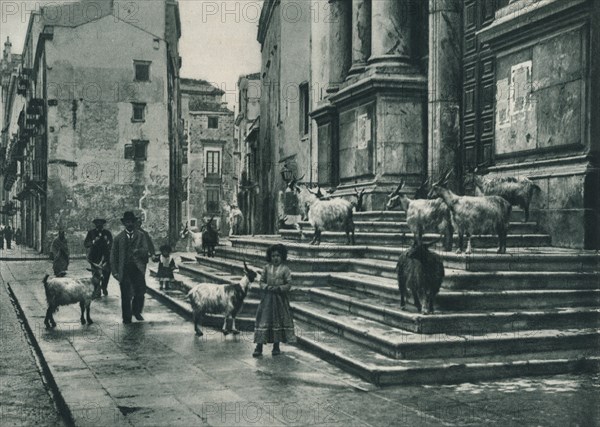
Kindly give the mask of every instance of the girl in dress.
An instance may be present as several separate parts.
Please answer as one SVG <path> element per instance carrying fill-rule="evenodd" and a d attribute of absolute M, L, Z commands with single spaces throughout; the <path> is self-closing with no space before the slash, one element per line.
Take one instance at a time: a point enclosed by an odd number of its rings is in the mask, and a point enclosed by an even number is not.
<path fill-rule="evenodd" d="M 159 249 L 161 253 L 159 260 L 157 275 L 160 285 L 160 290 L 168 289 L 170 284 L 174 279 L 173 271 L 177 268 L 174 260 L 171 255 L 171 249 L 170 245 L 162 245 Z"/>
<path fill-rule="evenodd" d="M 273 343 L 272 356 L 281 354 L 279 343 L 290 343 L 296 340 L 293 320 L 290 307 L 288 294 L 292 286 L 290 269 L 284 264 L 287 259 L 287 248 L 281 244 L 277 244 L 268 248 L 266 258 L 269 263 L 262 272 L 260 284 L 264 294 L 257 310 L 254 341 L 257 344 L 252 356 L 257 357 L 262 356 L 263 344 Z"/>

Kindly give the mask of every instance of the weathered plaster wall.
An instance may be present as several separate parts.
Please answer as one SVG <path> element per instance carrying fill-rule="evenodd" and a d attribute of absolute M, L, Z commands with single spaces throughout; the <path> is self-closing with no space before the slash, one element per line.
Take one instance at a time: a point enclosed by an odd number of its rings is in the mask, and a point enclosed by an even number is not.
<path fill-rule="evenodd" d="M 233 112 L 226 113 L 216 112 L 191 112 L 189 116 L 190 124 L 189 140 L 191 153 L 188 162 L 190 173 L 190 208 L 191 218 L 196 218 L 200 223 L 209 219 L 211 215 L 207 211 L 207 205 L 206 194 L 208 189 L 220 190 L 220 201 L 226 201 L 230 203 L 234 200 L 235 185 L 233 179 L 233 141 L 234 119 Z M 206 165 L 205 150 L 221 151 L 221 174 L 219 179 L 212 179 L 205 176 Z M 222 208 L 217 216 L 220 227 L 221 235 L 228 235 L 229 229 L 226 213 Z M 208 117 L 219 117 L 219 129 L 208 129 Z"/>
<path fill-rule="evenodd" d="M 48 159 L 49 163 L 48 194 L 48 233 L 54 235 L 60 221 L 64 224 L 72 236 L 78 236 L 92 226 L 90 221 L 96 217 L 105 217 L 108 221 L 107 228 L 117 233 L 122 227 L 119 220 L 125 210 L 136 210 L 145 217 L 144 227 L 158 243 L 166 238 L 168 229 L 169 161 L 168 121 L 166 99 L 166 52 L 164 42 L 155 44 L 153 35 L 109 16 L 77 28 L 55 28 L 54 40 L 47 42 L 48 68 L 48 100 L 56 100 L 57 104 L 48 108 Z M 125 145 L 134 139 L 148 140 L 147 161 L 136 161 L 124 158 Z M 134 60 L 152 61 L 150 82 L 134 82 Z M 145 123 L 132 123 L 132 102 L 147 103 Z M 115 40 L 119 40 L 119 48 L 115 49 Z M 158 9 L 163 10 L 157 2 Z"/>

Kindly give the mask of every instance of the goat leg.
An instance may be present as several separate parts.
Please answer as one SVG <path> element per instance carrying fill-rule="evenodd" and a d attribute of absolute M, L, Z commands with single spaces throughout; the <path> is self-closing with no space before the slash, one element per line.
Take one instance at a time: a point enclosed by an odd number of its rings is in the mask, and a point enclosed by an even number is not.
<path fill-rule="evenodd" d="M 471 254 L 472 252 L 471 237 L 472 237 L 470 233 L 467 233 L 467 247 L 465 253 L 467 254 Z"/>
<path fill-rule="evenodd" d="M 85 304 L 82 300 L 80 303 L 81 314 L 80 321 L 82 325 L 85 325 L 86 323 L 85 318 L 84 320 Z"/>
<path fill-rule="evenodd" d="M 194 313 L 193 315 L 194 327 L 195 332 L 197 336 L 202 336 L 203 334 L 199 325 L 201 321 L 201 314 Z"/>
<path fill-rule="evenodd" d="M 87 304 L 86 309 L 86 316 L 88 325 L 94 324 L 90 316 L 90 308 L 91 302 Z"/>
<path fill-rule="evenodd" d="M 226 314 L 224 317 L 224 321 L 222 329 L 222 332 L 224 335 L 228 335 L 229 333 L 229 331 L 227 329 L 227 320 L 228 316 Z"/>
<path fill-rule="evenodd" d="M 413 296 L 414 304 L 420 314 L 422 311 L 422 307 L 418 294 L 419 293 L 415 291 L 417 290 L 413 290 Z"/>
<path fill-rule="evenodd" d="M 233 316 L 232 319 L 232 332 L 234 335 L 238 335 L 240 333 L 237 329 L 235 325 L 235 316 Z"/>
<path fill-rule="evenodd" d="M 47 310 L 46 315 L 44 322 L 45 325 L 47 329 L 50 329 L 52 327 L 51 325 L 52 311 L 52 307 L 50 305 Z"/>

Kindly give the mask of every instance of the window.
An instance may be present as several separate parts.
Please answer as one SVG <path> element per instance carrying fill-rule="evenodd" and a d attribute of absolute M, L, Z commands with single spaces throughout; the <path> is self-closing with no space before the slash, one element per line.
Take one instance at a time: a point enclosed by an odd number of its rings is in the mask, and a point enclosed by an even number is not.
<path fill-rule="evenodd" d="M 208 128 L 211 129 L 218 129 L 219 127 L 219 118 L 217 117 L 209 117 L 208 120 Z"/>
<path fill-rule="evenodd" d="M 135 75 L 135 81 L 149 81 L 150 79 L 150 66 L 151 62 L 143 61 L 134 61 Z"/>
<path fill-rule="evenodd" d="M 310 120 L 309 113 L 310 109 L 309 102 L 309 87 L 308 83 L 302 83 L 299 87 L 299 99 L 300 103 L 299 114 L 299 129 L 301 138 L 309 133 L 309 126 Z"/>
<path fill-rule="evenodd" d="M 208 176 L 215 175 L 220 175 L 220 151 L 207 151 L 206 156 L 207 156 L 206 161 L 206 170 Z"/>
<path fill-rule="evenodd" d="M 133 140 L 131 144 L 126 144 L 124 154 L 125 159 L 140 160 L 147 160 L 147 146 L 150 141 L 144 140 Z"/>
<path fill-rule="evenodd" d="M 213 213 L 218 213 L 219 211 L 219 190 L 217 189 L 207 189 L 207 212 L 212 214 Z"/>
<path fill-rule="evenodd" d="M 132 103 L 132 122 L 145 122 L 145 116 L 146 104 L 144 103 Z"/>

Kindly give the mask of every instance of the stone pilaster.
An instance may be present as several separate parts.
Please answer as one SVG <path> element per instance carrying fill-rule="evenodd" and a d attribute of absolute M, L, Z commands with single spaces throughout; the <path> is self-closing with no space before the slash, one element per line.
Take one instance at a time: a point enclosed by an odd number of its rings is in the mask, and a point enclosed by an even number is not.
<path fill-rule="evenodd" d="M 329 82 L 327 92 L 334 93 L 338 91 L 339 87 L 345 80 L 352 62 L 352 50 L 351 46 L 352 40 L 352 28 L 351 19 L 352 7 L 351 0 L 329 0 L 330 10 L 330 28 L 329 41 L 330 45 L 329 66 Z"/>
<path fill-rule="evenodd" d="M 428 175 L 435 179 L 444 171 L 458 166 L 460 155 L 459 151 L 460 135 L 460 107 L 462 81 L 461 64 L 462 53 L 461 48 L 461 0 L 429 0 L 429 51 L 428 84 Z"/>
<path fill-rule="evenodd" d="M 371 2 L 368 0 L 352 0 L 352 66 L 348 74 L 349 78 L 355 75 L 362 73 L 365 69 L 371 53 Z"/>
<path fill-rule="evenodd" d="M 371 4 L 371 55 L 369 62 L 374 69 L 387 68 L 400 71 L 404 68 L 409 67 L 412 56 L 413 43 L 412 36 L 413 32 L 411 19 L 413 8 L 413 0 L 374 0 Z"/>

